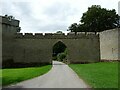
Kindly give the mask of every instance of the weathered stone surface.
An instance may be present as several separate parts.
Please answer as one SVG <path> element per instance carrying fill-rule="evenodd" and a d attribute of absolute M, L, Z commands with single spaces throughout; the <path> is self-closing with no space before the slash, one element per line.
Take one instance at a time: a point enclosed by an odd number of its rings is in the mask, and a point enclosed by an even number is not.
<path fill-rule="evenodd" d="M 16 41 L 16 46 L 14 52 L 15 50 L 14 59 L 17 62 L 23 61 L 24 62 L 45 62 L 50 61 L 51 63 L 52 55 L 52 49 L 55 43 L 59 42 L 57 41 L 62 41 L 67 47 L 68 51 L 68 55 L 67 59 L 74 63 L 75 62 L 95 62 L 100 60 L 99 45 L 99 40 L 98 38 L 80 39 L 56 39 L 58 38 L 54 39 L 45 39 L 47 38 L 41 39 L 17 39 L 19 38 L 15 39 Z"/>
<path fill-rule="evenodd" d="M 120 28 L 116 28 L 116 29 L 107 30 L 100 33 L 100 43 L 101 57 L 102 60 L 120 60 L 120 55 L 119 57 L 120 53 L 120 49 L 119 51 L 120 47 Z"/>
<path fill-rule="evenodd" d="M 8 19 L 10 18 L 0 16 L 0 18 L 2 18 L 1 22 L 0 20 L 0 25 L 2 28 L 2 60 L 9 60 L 13 59 L 14 55 L 14 54 L 13 51 L 14 53 L 15 41 L 15 35 L 17 32 L 19 28 L 19 20 Z"/>
<path fill-rule="evenodd" d="M 118 56 L 120 52 L 119 53 L 118 47 L 120 50 L 120 42 L 118 42 L 120 39 L 120 30 L 117 30 L 119 29 L 105 31 L 100 33 L 100 37 L 99 34 L 96 35 L 92 32 L 87 33 L 87 34 L 83 32 L 79 32 L 76 36 L 74 33 L 68 33 L 67 35 L 63 34 L 46 33 L 44 36 L 42 33 L 35 33 L 35 35 L 34 35 L 31 33 L 25 33 L 25 35 L 21 34 L 23 33 L 18 33 L 19 25 L 19 20 L 14 20 L 13 18 L 10 22 L 7 18 L 3 17 L 3 20 L 0 24 L 2 28 L 2 47 L 2 59 L 3 61 L 8 60 L 13 60 L 16 64 L 16 62 L 21 63 L 19 62 L 28 63 L 34 62 L 35 64 L 36 62 L 41 63 L 51 63 L 52 61 L 52 51 L 53 47 L 58 41 L 62 41 L 67 47 L 68 51 L 68 54 L 67 59 L 68 59 L 70 63 L 92 62 L 96 62 L 100 61 L 100 52 L 101 54 L 101 59 L 112 60 L 120 60 L 120 56 Z"/>

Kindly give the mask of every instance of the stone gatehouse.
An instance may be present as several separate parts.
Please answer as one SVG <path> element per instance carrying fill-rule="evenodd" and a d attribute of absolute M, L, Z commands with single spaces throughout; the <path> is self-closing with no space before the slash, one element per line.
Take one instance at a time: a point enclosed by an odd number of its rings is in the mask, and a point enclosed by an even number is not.
<path fill-rule="evenodd" d="M 52 53 L 53 47 L 56 43 L 60 41 L 64 43 L 67 47 L 68 54 L 67 57 L 67 61 L 68 59 L 70 63 L 93 62 L 97 62 L 103 59 L 108 60 L 106 59 L 115 60 L 120 60 L 120 56 L 118 56 L 118 53 L 120 53 L 118 49 L 119 44 L 120 45 L 117 40 L 119 39 L 118 37 L 120 34 L 120 30 L 118 29 L 112 30 L 111 33 L 107 34 L 106 33 L 108 32 L 102 32 L 99 34 L 95 34 L 91 33 L 85 34 L 84 32 L 80 32 L 76 35 L 72 33 L 68 33 L 66 36 L 64 33 L 60 34 L 52 33 L 45 33 L 45 35 L 44 35 L 41 33 L 35 33 L 35 35 L 34 35 L 31 33 L 25 33 L 24 35 L 21 33 L 19 33 L 19 28 L 20 30 L 19 24 L 19 20 L 11 19 L 7 18 L 9 17 L 1 16 L 0 18 L 1 20 L 0 25 L 2 28 L 2 61 L 8 61 L 12 60 L 15 63 L 51 63 L 52 61 Z M 111 55 L 113 51 L 114 48 L 114 54 L 116 54 L 111 56 Z M 111 50 L 112 47 L 112 52 Z M 110 55 L 110 59 L 109 57 Z"/>

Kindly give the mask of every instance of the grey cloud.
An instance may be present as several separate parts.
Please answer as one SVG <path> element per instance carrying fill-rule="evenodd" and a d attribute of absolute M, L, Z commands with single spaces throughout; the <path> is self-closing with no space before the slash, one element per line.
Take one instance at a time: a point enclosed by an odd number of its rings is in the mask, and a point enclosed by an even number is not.
<path fill-rule="evenodd" d="M 37 27 L 37 31 L 50 31 L 63 30 L 67 30 L 66 25 L 58 24 L 56 24 L 52 23 L 54 24 L 50 24 L 43 26 L 39 26 Z"/>
<path fill-rule="evenodd" d="M 31 9 L 30 4 L 29 2 L 14 2 L 11 4 L 15 5 L 13 6 L 17 8 L 17 10 L 20 10 L 18 11 L 22 14 L 21 15 L 29 17 L 32 13 Z"/>
<path fill-rule="evenodd" d="M 118 3 L 118 13 L 120 17 L 120 0 Z"/>
<path fill-rule="evenodd" d="M 18 10 L 20 14 L 19 13 L 20 21 L 21 26 L 24 26 L 27 28 L 29 28 L 34 31 L 35 30 L 39 28 L 40 28 L 41 22 L 42 22 L 39 18 L 39 20 L 34 17 L 35 16 L 31 14 L 33 14 L 33 12 L 30 5 L 32 3 L 26 2 L 13 2 L 13 6 L 17 8 L 15 9 Z M 24 27 L 23 27 L 22 31 L 25 31 L 27 30 L 24 30 Z M 34 29 L 33 30 L 33 28 L 34 28 Z M 28 32 L 29 32 L 29 31 L 28 30 Z M 21 27 L 21 28 L 22 28 L 22 27 Z"/>
<path fill-rule="evenodd" d="M 72 7 L 70 3 L 58 2 L 56 2 L 46 8 L 44 11 L 44 15 L 45 13 L 46 15 L 56 19 L 64 20 L 68 18 L 67 17 L 75 14 L 76 12 L 77 14 L 77 9 L 73 7 Z"/>
<path fill-rule="evenodd" d="M 6 2 L 1 2 L 1 6 L 2 10 L 1 14 L 11 14 L 12 9 L 10 3 Z"/>
<path fill-rule="evenodd" d="M 62 30 L 66 31 L 67 27 L 67 24 L 65 24 L 69 21 L 66 20 L 68 16 L 74 14 L 74 10 L 75 11 L 69 4 L 56 2 L 54 3 L 50 6 L 46 8 L 43 8 L 44 12 L 43 15 L 46 15 L 49 22 L 49 24 L 47 21 L 41 20 L 42 17 L 38 17 L 34 17 L 33 12 L 31 8 L 31 3 L 27 2 L 5 2 L 3 5 L 2 10 L 3 8 L 3 12 L 9 15 L 9 14 L 14 16 L 16 19 L 20 20 L 20 26 L 22 30 L 21 31 L 21 32 L 38 31 L 43 32 L 50 31 L 52 32 L 58 30 Z M 39 18 L 39 20 L 37 19 L 38 18 Z"/>
<path fill-rule="evenodd" d="M 66 25 L 59 25 L 61 24 L 57 25 L 53 24 L 54 25 L 48 25 L 46 29 L 50 30 L 48 29 L 50 29 L 55 31 L 56 30 L 65 30 L 66 29 Z M 50 27 L 51 28 L 49 28 L 49 27 Z"/>
<path fill-rule="evenodd" d="M 5 14 L 12 15 L 12 16 L 20 18 L 20 19 L 23 18 L 32 17 L 30 16 L 32 12 L 33 11 L 31 11 L 29 3 L 25 2 L 2 2 L 2 13 Z"/>
<path fill-rule="evenodd" d="M 40 5 L 39 5 L 36 11 L 38 10 L 38 13 L 41 8 L 41 12 L 39 13 L 38 14 L 40 15 L 32 15 L 34 14 L 33 11 L 35 9 L 31 7 L 36 7 L 30 2 L 19 2 L 13 1 L 15 2 L 10 1 L 8 2 L 4 2 L 0 5 L 2 5 L 2 15 L 5 14 L 11 15 L 15 17 L 16 19 L 20 20 L 20 27 L 22 28 L 21 32 L 30 32 L 28 31 L 35 32 L 47 32 L 47 31 L 51 32 L 55 32 L 57 30 L 61 30 L 66 31 L 68 26 L 73 23 L 78 19 L 79 22 L 80 17 L 79 17 L 84 10 L 86 11 L 88 6 L 91 1 L 86 4 L 89 0 L 86 1 L 86 3 L 84 2 L 85 5 L 80 5 L 80 8 L 78 3 L 76 6 L 76 2 L 80 2 L 80 0 L 79 1 L 77 0 L 75 3 L 71 3 L 71 1 L 67 2 L 58 0 L 56 0 L 52 3 L 46 5 L 48 6 L 42 7 L 40 8 Z M 95 0 L 93 1 L 96 2 Z M 100 2 L 99 0 L 98 3 Z M 38 0 L 40 1 L 42 0 Z M 119 6 L 120 8 L 120 5 Z M 36 16 L 38 17 L 35 17 Z"/>
<path fill-rule="evenodd" d="M 30 30 L 28 31 L 24 30 L 21 32 L 30 32 L 33 31 L 29 28 L 31 28 L 35 31 L 33 32 L 55 32 L 59 30 L 66 31 L 67 30 L 66 26 L 67 27 L 66 25 L 54 24 L 48 24 L 43 26 L 39 25 L 34 26 L 36 25 L 34 25 L 30 27 L 26 28 Z"/>

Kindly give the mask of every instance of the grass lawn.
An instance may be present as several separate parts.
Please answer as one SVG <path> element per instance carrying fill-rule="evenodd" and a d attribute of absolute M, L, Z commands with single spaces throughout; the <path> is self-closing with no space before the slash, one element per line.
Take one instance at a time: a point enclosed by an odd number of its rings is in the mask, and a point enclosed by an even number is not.
<path fill-rule="evenodd" d="M 0 68 L 0 87 L 2 84 L 2 70 Z"/>
<path fill-rule="evenodd" d="M 80 77 L 81 78 L 89 85 L 94 88 L 118 88 L 118 62 L 98 62 L 100 63 L 85 64 L 73 64 L 69 65 Z"/>
<path fill-rule="evenodd" d="M 49 71 L 51 69 L 52 65 L 45 65 L 47 66 L 37 67 L 23 68 L 9 69 L 2 69 L 2 85 L 4 86 L 12 83 L 16 83 L 22 81 L 35 77 L 42 75 Z"/>

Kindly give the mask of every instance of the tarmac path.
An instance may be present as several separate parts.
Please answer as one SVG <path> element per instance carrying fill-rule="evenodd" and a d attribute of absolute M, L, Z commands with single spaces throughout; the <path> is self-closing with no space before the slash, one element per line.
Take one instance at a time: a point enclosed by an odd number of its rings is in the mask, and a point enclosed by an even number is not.
<path fill-rule="evenodd" d="M 51 70 L 47 73 L 41 76 L 39 76 L 35 78 L 29 80 L 23 81 L 14 85 L 11 85 L 6 88 L 89 88 L 89 86 L 85 84 L 83 80 L 79 78 L 75 72 L 67 65 L 61 62 L 55 61 L 53 61 L 53 66 Z"/>

